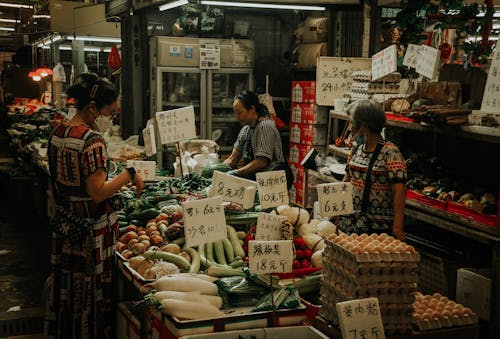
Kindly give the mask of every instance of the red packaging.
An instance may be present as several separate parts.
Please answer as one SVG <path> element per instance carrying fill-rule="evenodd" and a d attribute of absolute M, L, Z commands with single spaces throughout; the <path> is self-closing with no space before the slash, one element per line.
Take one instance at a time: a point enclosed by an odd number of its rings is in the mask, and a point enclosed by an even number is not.
<path fill-rule="evenodd" d="M 316 103 L 316 81 L 292 81 L 292 102 L 303 103 Z"/>
<path fill-rule="evenodd" d="M 290 141 L 294 143 L 309 145 L 326 145 L 327 135 L 327 126 L 321 125 L 300 124 L 294 123 L 290 123 Z"/>
<path fill-rule="evenodd" d="M 290 203 L 294 204 L 298 206 L 304 206 L 304 193 L 303 189 L 300 189 L 299 185 L 294 184 L 289 191 L 289 197 Z"/>
<path fill-rule="evenodd" d="M 304 182 L 305 172 L 303 166 L 290 162 L 289 164 L 292 171 L 294 175 L 294 184 L 297 183 L 302 183 Z"/>
<path fill-rule="evenodd" d="M 315 124 L 313 125 L 321 124 L 328 125 L 328 113 L 329 115 L 328 107 L 322 106 L 318 106 L 314 104 L 292 103 L 291 112 L 291 117 L 290 121 L 295 123 L 310 124 Z"/>
<path fill-rule="evenodd" d="M 466 217 L 478 222 L 485 224 L 489 226 L 497 226 L 497 216 L 483 213 L 479 213 L 467 208 L 467 207 L 460 203 L 449 201 L 448 204 L 448 211 L 461 216 Z"/>
<path fill-rule="evenodd" d="M 296 164 L 300 165 L 300 164 L 309 151 L 311 147 L 312 146 L 302 144 L 294 143 L 290 142 L 289 157 L 289 161 Z"/>
<path fill-rule="evenodd" d="M 429 197 L 425 195 L 416 192 L 412 190 L 408 189 L 407 191 L 406 189 L 406 198 L 409 199 L 414 200 L 433 207 L 438 208 L 436 209 L 446 210 L 448 202 L 447 201 L 443 201 Z"/>

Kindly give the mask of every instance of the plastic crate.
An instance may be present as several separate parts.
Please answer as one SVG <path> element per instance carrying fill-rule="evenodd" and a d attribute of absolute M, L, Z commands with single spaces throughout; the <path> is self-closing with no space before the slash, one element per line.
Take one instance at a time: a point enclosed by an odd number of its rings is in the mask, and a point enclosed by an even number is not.
<path fill-rule="evenodd" d="M 455 298 L 457 274 L 456 274 L 458 266 L 454 262 L 450 261 L 426 251 L 419 250 L 420 256 L 420 272 L 418 284 L 419 289 L 428 294 L 439 293 L 450 298 Z"/>

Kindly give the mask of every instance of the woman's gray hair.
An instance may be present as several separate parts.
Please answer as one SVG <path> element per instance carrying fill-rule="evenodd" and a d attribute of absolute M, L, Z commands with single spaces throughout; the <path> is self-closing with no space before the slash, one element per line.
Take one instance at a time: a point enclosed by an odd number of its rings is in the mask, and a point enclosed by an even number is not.
<path fill-rule="evenodd" d="M 347 108 L 347 112 L 350 113 L 352 126 L 354 129 L 358 129 L 364 125 L 366 125 L 371 132 L 380 133 L 385 126 L 386 122 L 386 116 L 381 104 L 373 100 L 365 100 L 358 100 L 351 104 Z"/>

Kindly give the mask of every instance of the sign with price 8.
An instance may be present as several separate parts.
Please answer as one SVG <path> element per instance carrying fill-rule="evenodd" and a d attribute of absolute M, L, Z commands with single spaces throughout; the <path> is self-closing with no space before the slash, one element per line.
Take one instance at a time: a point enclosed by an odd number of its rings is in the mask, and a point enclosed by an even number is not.
<path fill-rule="evenodd" d="M 193 106 L 188 106 L 182 108 L 164 111 L 155 113 L 161 142 L 164 145 L 196 138 L 195 119 L 194 110 Z"/>
<path fill-rule="evenodd" d="M 250 272 L 263 274 L 272 273 L 287 273 L 292 272 L 293 256 L 292 240 L 268 241 L 263 241 L 251 240 L 248 244 L 249 268 Z"/>
<path fill-rule="evenodd" d="M 156 178 L 156 161 L 145 161 L 131 160 L 127 160 L 127 167 L 133 167 L 136 171 L 136 173 L 140 175 L 143 180 L 148 181 L 155 180 Z"/>
<path fill-rule="evenodd" d="M 338 314 L 342 336 L 342 338 L 351 339 L 356 339 L 360 338 L 369 339 L 385 339 L 385 335 L 380 312 L 379 304 L 377 298 L 367 298 L 361 299 L 336 303 L 336 309 Z"/>
<path fill-rule="evenodd" d="M 223 200 L 240 204 L 245 209 L 253 208 L 257 187 L 257 182 L 246 179 L 237 177 L 218 171 L 214 171 L 212 179 L 212 184 L 209 190 L 209 197 L 221 196 Z"/>
<path fill-rule="evenodd" d="M 157 153 L 156 144 L 156 139 L 154 125 L 153 119 L 152 119 L 150 120 L 149 120 L 146 127 L 142 131 L 145 149 L 145 152 L 146 156 L 150 157 Z"/>
<path fill-rule="evenodd" d="M 282 236 L 281 232 L 281 228 L 282 222 L 287 219 L 285 216 L 272 214 L 268 213 L 260 212 L 257 217 L 256 234 L 255 239 L 258 240 L 268 241 L 275 240 L 281 240 Z"/>
<path fill-rule="evenodd" d="M 227 231 L 224 210 L 222 203 L 222 199 L 219 195 L 218 197 L 197 200 L 187 201 L 182 203 L 184 223 L 184 229 L 187 247 L 191 247 L 206 243 L 217 241 L 227 238 Z"/>
<path fill-rule="evenodd" d="M 327 218 L 340 215 L 352 214 L 354 212 L 353 205 L 353 193 L 352 184 L 348 182 L 337 182 L 333 183 L 329 183 L 317 185 L 318 200 L 320 209 L 320 215 Z"/>
<path fill-rule="evenodd" d="M 261 207 L 265 209 L 289 204 L 289 199 L 287 185 L 286 175 L 284 170 L 280 170 L 276 171 L 272 171 L 256 173 L 256 177 L 258 188 Z"/>

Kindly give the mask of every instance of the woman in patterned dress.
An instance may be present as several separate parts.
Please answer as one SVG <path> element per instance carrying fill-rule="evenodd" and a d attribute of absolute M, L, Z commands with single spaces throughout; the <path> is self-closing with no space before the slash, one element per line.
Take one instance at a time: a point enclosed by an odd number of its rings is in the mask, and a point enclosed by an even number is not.
<path fill-rule="evenodd" d="M 96 118 L 111 115 L 117 106 L 118 94 L 113 84 L 92 74 L 81 74 L 75 84 L 68 89 L 68 96 L 76 99 L 77 113 L 71 120 L 56 127 L 50 136 L 48 152 L 50 170 L 56 205 L 56 212 L 51 221 L 51 268 L 49 302 L 45 324 L 45 337 L 66 339 L 79 338 L 114 338 L 113 328 L 115 314 L 113 283 L 114 247 L 117 230 L 117 219 L 110 202 L 109 198 L 123 186 L 131 181 L 136 185 L 138 195 L 144 186 L 141 178 L 132 168 L 123 172 L 107 182 L 107 158 L 105 140 L 96 130 Z"/>
<path fill-rule="evenodd" d="M 379 144 L 381 144 L 381 149 L 372 169 L 372 181 L 366 214 L 370 223 L 369 228 L 372 233 L 388 233 L 401 240 L 406 240 L 403 228 L 405 200 L 405 184 L 407 176 L 407 170 L 405 161 L 398 147 L 393 143 L 382 138 L 381 132 L 386 122 L 385 114 L 380 104 L 372 100 L 360 100 L 353 104 L 347 109 L 351 116 L 352 131 L 356 144 L 348 158 L 344 181 L 350 181 L 353 186 L 353 201 L 355 210 L 360 210 L 362 198 L 366 180 L 367 171 L 372 155 Z"/>

